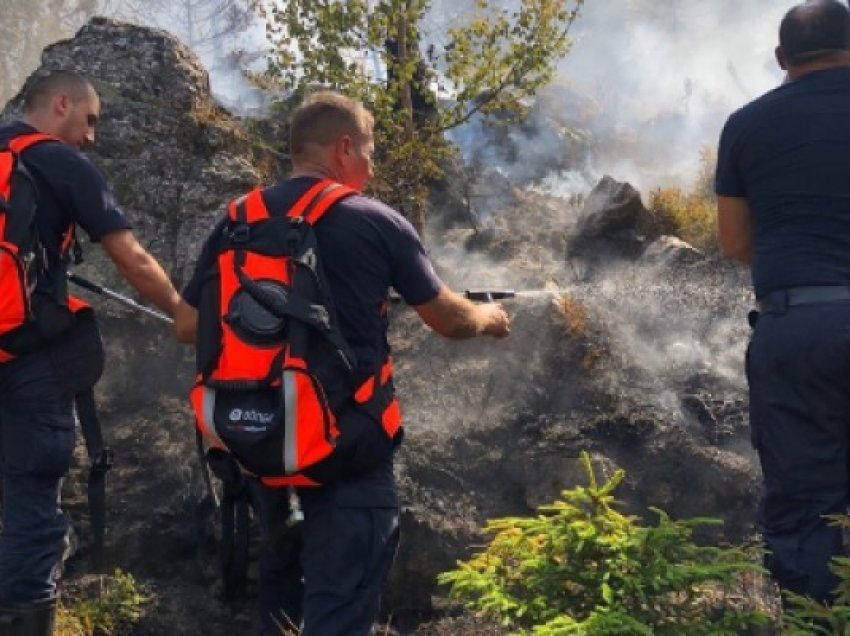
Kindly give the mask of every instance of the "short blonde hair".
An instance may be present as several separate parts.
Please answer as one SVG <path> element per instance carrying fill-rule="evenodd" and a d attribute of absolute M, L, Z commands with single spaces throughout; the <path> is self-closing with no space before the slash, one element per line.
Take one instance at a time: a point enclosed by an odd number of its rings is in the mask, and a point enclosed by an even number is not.
<path fill-rule="evenodd" d="M 358 101 L 332 91 L 325 90 L 311 94 L 297 107 L 292 116 L 290 128 L 290 153 L 295 158 L 304 155 L 307 146 L 313 144 L 325 147 L 333 143 L 340 137 L 347 134 L 360 140 L 370 134 L 374 123 L 372 114 Z"/>

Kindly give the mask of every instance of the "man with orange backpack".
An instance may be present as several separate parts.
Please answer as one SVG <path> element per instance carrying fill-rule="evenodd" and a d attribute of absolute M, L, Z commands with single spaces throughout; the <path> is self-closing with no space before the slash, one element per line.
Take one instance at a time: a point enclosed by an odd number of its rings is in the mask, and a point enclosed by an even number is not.
<path fill-rule="evenodd" d="M 281 634 L 280 626 L 301 627 L 303 636 L 360 636 L 372 633 L 382 586 L 390 570 L 398 542 L 399 505 L 393 474 L 393 454 L 402 437 L 401 414 L 393 388 L 386 305 L 389 288 L 394 288 L 431 329 L 448 338 L 507 337 L 511 323 L 502 306 L 492 303 L 477 305 L 447 288 L 437 276 L 413 226 L 395 210 L 360 193 L 372 176 L 373 118 L 360 103 L 327 90 L 308 97 L 294 112 L 290 126 L 291 178 L 233 201 L 206 243 L 175 315 L 177 340 L 197 343 L 198 379 L 191 395 L 197 421 L 215 456 L 231 455 L 247 478 L 265 535 L 260 564 L 260 608 L 264 634 Z M 298 533 L 286 524 L 298 501 L 304 517 Z"/>
<path fill-rule="evenodd" d="M 92 349 L 74 347 L 78 325 L 94 323 L 90 308 L 67 292 L 66 264 L 80 252 L 74 235 L 77 225 L 102 246 L 128 282 L 163 311 L 173 315 L 180 297 L 156 260 L 135 240 L 127 220 L 117 206 L 100 172 L 80 150 L 93 140 L 101 103 L 93 86 L 77 73 L 57 70 L 32 80 L 23 98 L 23 120 L 0 126 L 0 472 L 3 478 L 2 529 L 0 536 L 0 635 L 51 635 L 55 616 L 56 574 L 68 525 L 58 505 L 61 482 L 70 465 L 76 435 L 72 401 L 82 375 L 99 375 L 98 362 L 83 359 Z"/>

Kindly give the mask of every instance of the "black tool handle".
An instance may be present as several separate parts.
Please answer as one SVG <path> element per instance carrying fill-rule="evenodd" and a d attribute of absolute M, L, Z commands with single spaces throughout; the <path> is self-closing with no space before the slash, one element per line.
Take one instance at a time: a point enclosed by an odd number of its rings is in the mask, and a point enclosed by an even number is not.
<path fill-rule="evenodd" d="M 98 294 L 103 294 L 105 289 L 101 286 L 85 278 L 81 277 L 76 274 L 69 272 L 67 276 L 69 281 L 81 287 Z"/>
<path fill-rule="evenodd" d="M 512 290 L 472 289 L 474 290 L 465 290 L 464 294 L 469 300 L 481 302 L 492 302 L 496 300 L 511 298 L 515 297 L 516 291 Z"/>

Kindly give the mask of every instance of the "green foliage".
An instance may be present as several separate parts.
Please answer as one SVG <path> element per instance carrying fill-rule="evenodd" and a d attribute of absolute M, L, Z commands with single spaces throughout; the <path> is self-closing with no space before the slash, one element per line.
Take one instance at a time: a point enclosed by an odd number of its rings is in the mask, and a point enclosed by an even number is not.
<path fill-rule="evenodd" d="M 441 176 L 440 162 L 454 151 L 442 133 L 468 120 L 476 113 L 521 116 L 525 111 L 525 100 L 551 79 L 556 61 L 568 51 L 570 44 L 567 34 L 585 0 L 522 0 L 510 11 L 495 0 L 462 0 L 469 8 L 437 43 L 429 47 L 427 65 L 420 46 L 430 2 L 426 0 L 278 0 L 270 4 L 258 3 L 258 9 L 266 17 L 268 34 L 275 47 L 268 74 L 277 79 L 282 89 L 299 97 L 315 86 L 330 87 L 362 101 L 375 114 L 378 163 L 373 191 L 420 222 L 428 182 Z M 434 68 L 440 69 L 454 96 L 451 100 L 437 100 L 431 86 L 437 82 Z M 386 70 L 384 78 L 368 71 L 376 58 Z"/>
<path fill-rule="evenodd" d="M 56 636 L 112 636 L 122 626 L 132 625 L 140 620 L 143 605 L 147 599 L 141 592 L 133 576 L 117 569 L 112 577 L 102 577 L 99 581 L 100 585 L 96 594 L 75 601 L 69 606 L 60 606 L 57 617 Z"/>
<path fill-rule="evenodd" d="M 700 171 L 690 192 L 686 192 L 678 188 L 664 188 L 655 190 L 650 194 L 649 209 L 661 222 L 665 232 L 678 236 L 697 248 L 708 251 L 713 251 L 717 249 L 716 200 L 713 190 L 713 181 L 716 159 L 712 151 L 705 149 L 701 152 Z"/>
<path fill-rule="evenodd" d="M 720 522 L 703 518 L 675 521 L 662 511 L 654 509 L 659 523 L 650 527 L 641 526 L 637 518 L 619 513 L 612 493 L 625 476 L 621 469 L 599 486 L 587 452 L 582 457 L 590 485 L 563 491 L 561 499 L 539 509 L 537 517 L 492 519 L 484 530 L 494 536 L 485 549 L 438 578 L 441 583 L 451 585 L 450 594 L 468 607 L 497 619 L 520 634 L 547 636 L 574 634 L 589 635 L 663 635 L 738 634 L 749 626 L 767 624 L 767 616 L 759 610 L 722 604 L 722 592 L 733 587 L 741 576 L 762 570 L 744 548 L 699 546 L 691 540 L 694 529 Z"/>
<path fill-rule="evenodd" d="M 826 606 L 816 602 L 810 598 L 786 592 L 789 608 L 782 616 L 783 636 L 844 636 L 850 632 L 850 557 L 837 557 L 832 560 L 831 569 L 839 578 L 839 584 L 835 592 L 835 599 L 832 605 Z M 850 531 L 850 517 L 841 515 L 829 517 L 833 523 L 841 528 L 845 533 Z"/>

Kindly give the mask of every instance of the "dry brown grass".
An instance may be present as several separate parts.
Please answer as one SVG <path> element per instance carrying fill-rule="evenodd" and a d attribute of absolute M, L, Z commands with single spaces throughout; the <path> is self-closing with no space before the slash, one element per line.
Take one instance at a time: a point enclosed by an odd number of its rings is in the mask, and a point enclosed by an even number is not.
<path fill-rule="evenodd" d="M 588 330 L 588 311 L 585 305 L 580 301 L 565 295 L 555 300 L 555 306 L 565 325 L 571 334 L 576 335 L 586 335 Z"/>
<path fill-rule="evenodd" d="M 605 347 L 593 337 L 591 319 L 588 308 L 581 300 L 564 295 L 556 298 L 553 302 L 556 313 L 570 337 L 575 337 L 579 343 L 577 349 L 581 357 L 578 361 L 584 373 L 590 373 L 595 369 L 606 353 Z"/>
<path fill-rule="evenodd" d="M 667 233 L 674 234 L 701 250 L 714 251 L 717 243 L 716 218 L 716 201 L 713 191 L 713 182 L 716 163 L 716 156 L 713 150 L 704 147 L 700 154 L 700 169 L 690 191 L 674 187 L 657 189 L 650 193 L 648 206 L 651 213 L 656 216 Z"/>
<path fill-rule="evenodd" d="M 699 249 L 711 251 L 715 248 L 717 240 L 716 221 L 716 204 L 714 199 L 701 193 L 686 193 L 678 188 L 666 188 L 653 191 L 650 195 L 649 210 L 661 220 L 663 226 L 669 228 L 669 232 L 679 237 Z"/>

